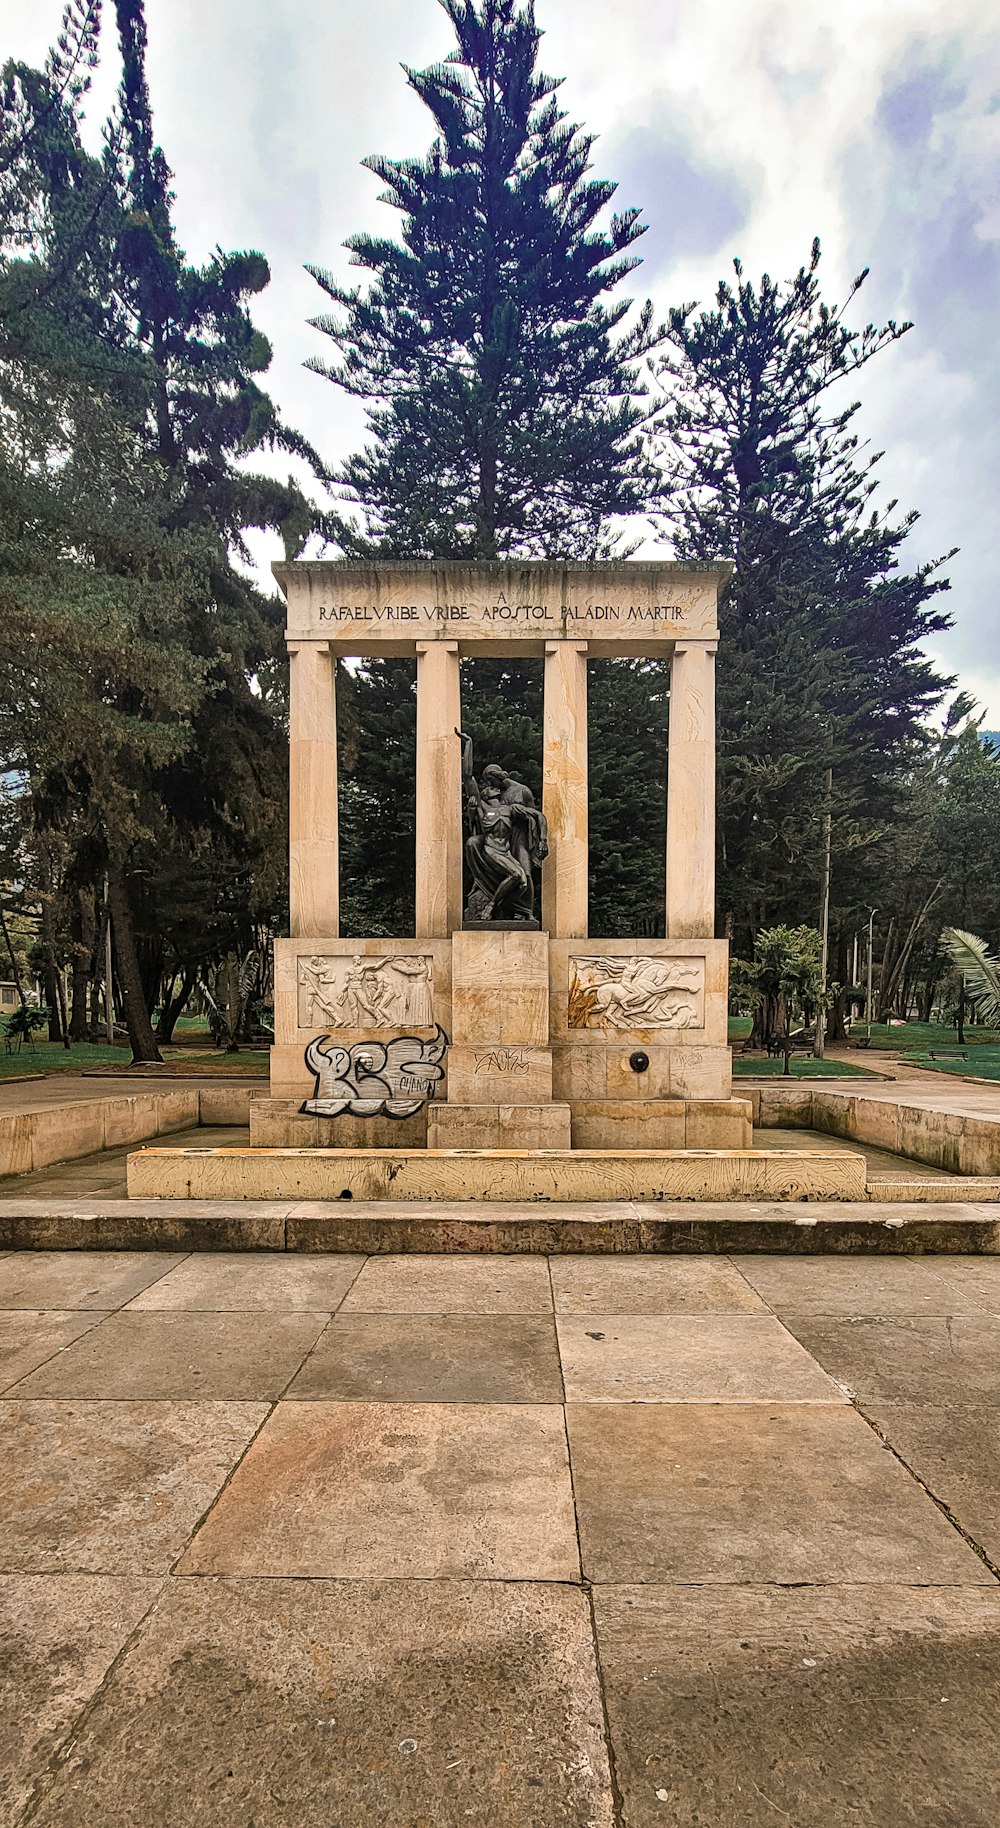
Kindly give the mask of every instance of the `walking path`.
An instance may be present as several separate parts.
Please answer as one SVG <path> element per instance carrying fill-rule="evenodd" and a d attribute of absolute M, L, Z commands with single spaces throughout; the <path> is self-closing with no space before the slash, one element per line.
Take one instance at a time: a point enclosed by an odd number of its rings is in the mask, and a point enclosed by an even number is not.
<path fill-rule="evenodd" d="M 91 1828 L 149 1822 L 176 1828 L 375 1828 L 750 1828 L 993 1824 L 1000 1778 L 1000 1447 L 1000 1259 L 305 1257 L 33 1252 L 0 1257 L 0 1670 L 0 1820 L 6 1828 Z"/>

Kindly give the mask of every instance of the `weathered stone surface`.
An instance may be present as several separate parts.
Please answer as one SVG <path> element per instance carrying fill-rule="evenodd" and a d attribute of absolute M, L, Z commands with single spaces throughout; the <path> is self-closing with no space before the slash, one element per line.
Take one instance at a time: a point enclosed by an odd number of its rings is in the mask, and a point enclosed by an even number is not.
<path fill-rule="evenodd" d="M 148 1310 L 311 1312 L 334 1311 L 360 1272 L 365 1259 L 361 1255 L 310 1258 L 303 1254 L 281 1256 L 247 1253 L 234 1254 L 199 1254 L 187 1258 L 171 1273 L 163 1276 L 129 1303 L 129 1312 Z M 3 1279 L 3 1267 L 0 1263 L 0 1287 Z"/>
<path fill-rule="evenodd" d="M 508 1105 L 515 1101 L 536 1104 L 551 1101 L 553 1089 L 552 1056 L 548 1048 L 519 1043 L 494 1043 L 486 1039 L 469 1044 L 454 1043 L 447 1052 L 448 1102 L 461 1106 L 480 1104 L 485 1106 Z"/>
<path fill-rule="evenodd" d="M 43 1779 L 49 1762 L 66 1740 L 74 1722 L 95 1693 L 122 1646 L 157 1597 L 160 1580 L 69 1575 L 0 1576 L 0 1822 L 13 1824 L 29 1799 L 35 1779 Z"/>
<path fill-rule="evenodd" d="M 138 1821 L 170 1823 L 170 1828 L 233 1828 L 234 1822 L 314 1828 L 468 1824 L 474 1828 L 612 1828 L 614 1814 L 586 1598 L 578 1592 L 545 1585 L 429 1584 L 177 1581 L 117 1670 L 45 1799 L 38 1820 L 48 1828 L 122 1828 Z"/>
<path fill-rule="evenodd" d="M 111 1195 L 104 1199 L 0 1199 L 0 1248 L 99 1251 L 171 1250 L 175 1251 L 235 1249 L 283 1250 L 285 1242 L 285 1217 L 289 1202 L 258 1202 L 252 1208 L 191 1200 L 132 1200 Z"/>
<path fill-rule="evenodd" d="M 973 1305 L 969 1293 L 947 1279 L 940 1259 L 888 1258 L 877 1260 L 819 1256 L 797 1257 L 757 1255 L 736 1259 L 736 1267 L 777 1313 L 870 1316 L 942 1314 L 965 1310 Z"/>
<path fill-rule="evenodd" d="M 0 1314 L 0 1390 L 6 1389 L 37 1367 L 44 1364 L 101 1321 L 104 1316 L 99 1312 L 36 1312 L 28 1310 L 17 1310 Z"/>
<path fill-rule="evenodd" d="M 22 1402 L 9 1399 L 0 1404 L 0 1426 L 4 1455 L 4 1476 L 0 1483 L 0 1572 L 83 1572 L 150 1575 L 166 1574 L 267 1412 L 265 1404 L 96 1402 L 83 1400 Z"/>
<path fill-rule="evenodd" d="M 17 1175 L 29 1172 L 32 1167 L 32 1138 L 34 1123 L 34 1113 L 9 1113 L 0 1117 L 0 1177 Z"/>
<path fill-rule="evenodd" d="M 762 1314 L 590 1314 L 583 1316 L 561 1315 L 558 1320 L 559 1345 L 568 1402 L 844 1402 L 844 1396 L 773 1316 Z"/>
<path fill-rule="evenodd" d="M 469 1256 L 457 1261 L 448 1256 L 423 1255 L 394 1258 L 390 1256 L 366 1263 L 343 1302 L 343 1313 L 459 1313 L 478 1314 L 548 1313 L 552 1306 L 548 1267 L 543 1257 L 506 1260 L 495 1256 Z"/>
<path fill-rule="evenodd" d="M 560 1257 L 553 1260 L 550 1269 L 556 1311 L 562 1314 L 604 1312 L 618 1315 L 646 1313 L 764 1311 L 764 1303 L 749 1283 L 749 1279 L 724 1258 L 701 1257 L 696 1259 L 667 1260 L 647 1255 L 619 1255 L 611 1257 L 587 1258 Z"/>
<path fill-rule="evenodd" d="M 937 1401 L 955 1404 L 1000 1404 L 1000 1318 L 981 1312 L 847 1319 L 785 1314 L 785 1324 L 831 1374 L 861 1398 L 918 1402 L 932 1391 Z"/>
<path fill-rule="evenodd" d="M 477 1577 L 504 1580 L 572 1580 L 579 1577 L 573 1507 L 561 1409 L 557 1406 L 474 1405 L 400 1405 L 356 1402 L 296 1403 L 279 1405 L 194 1540 L 181 1565 L 182 1573 L 289 1574 L 356 1579 L 400 1578 L 429 1579 Z"/>
<path fill-rule="evenodd" d="M 606 1150 L 626 1148 L 682 1150 L 685 1146 L 685 1107 L 679 1099 L 619 1099 L 587 1100 L 575 1102 L 572 1114 L 573 1147 L 590 1150 Z"/>
<path fill-rule="evenodd" d="M 441 1202 L 425 1209 L 418 1201 L 394 1208 L 368 1203 L 307 1203 L 291 1211 L 287 1223 L 287 1250 L 365 1251 L 374 1255 L 438 1253 L 524 1257 L 547 1252 L 635 1251 L 640 1246 L 640 1226 L 629 1204 L 560 1205 L 541 1203 L 533 1205 Z"/>
<path fill-rule="evenodd" d="M 994 1723 L 1000 1700 L 1000 1592 L 848 1587 L 790 1591 L 767 1587 L 683 1589 L 629 1586 L 594 1592 L 598 1642 L 618 1783 L 629 1828 L 755 1828 L 787 1822 L 798 1828 L 913 1828 L 917 1823 L 952 1828 L 986 1828 L 995 1818 L 1000 1762 Z"/>
<path fill-rule="evenodd" d="M 980 1256 L 952 1256 L 928 1266 L 940 1290 L 946 1305 L 937 1311 L 958 1312 L 974 1306 L 994 1315 L 1000 1314 L 1000 1261 Z"/>
<path fill-rule="evenodd" d="M 549 942 L 545 933 L 468 931 L 454 933 L 452 940 L 452 1039 L 453 1043 L 485 1050 L 499 1044 L 546 1049 L 549 1041 L 548 1000 L 549 970 Z"/>
<path fill-rule="evenodd" d="M 344 1147 L 357 1148 L 380 1147 L 424 1147 L 427 1141 L 427 1106 L 407 1118 L 394 1118 L 382 1115 L 365 1118 L 342 1113 L 336 1117 L 321 1117 L 302 1112 L 302 1099 L 276 1099 L 255 1099 L 250 1107 L 249 1146 L 253 1148 L 289 1147 Z"/>
<path fill-rule="evenodd" d="M 199 1121 L 202 1126 L 249 1124 L 253 1088 L 245 1085 L 199 1087 Z"/>
<path fill-rule="evenodd" d="M 21 1309 L 112 1309 L 130 1300 L 184 1260 L 177 1254 L 121 1252 L 74 1254 L 41 1251 L 12 1253 L 0 1260 L 0 1310 Z"/>
<path fill-rule="evenodd" d="M 60 1107 L 38 1109 L 32 1117 L 32 1169 L 38 1169 L 51 1163 L 99 1152 L 104 1146 L 104 1117 L 101 1102 L 69 1103 Z"/>
<path fill-rule="evenodd" d="M 995 1564 L 1000 1563 L 1000 1407 L 943 1405 L 934 1400 L 914 1403 L 892 1403 L 881 1400 L 864 1400 L 863 1411 L 903 1460 Z M 923 1395 L 935 1400 L 937 1392 L 930 1386 Z"/>
<path fill-rule="evenodd" d="M 88 1341 L 62 1353 L 18 1384 L 18 1396 L 83 1397 L 123 1400 L 195 1398 L 212 1401 L 275 1399 L 285 1388 L 327 1322 L 327 1313 L 227 1314 L 121 1312 L 110 1316 Z"/>
<path fill-rule="evenodd" d="M 128 1182 L 130 1197 L 234 1199 L 333 1199 L 347 1196 L 364 1199 L 575 1200 L 864 1199 L 866 1175 L 864 1157 L 843 1152 L 626 1152 L 552 1151 L 543 1155 L 516 1151 L 344 1151 L 219 1149 L 213 1151 L 148 1149 L 129 1157 Z"/>
<path fill-rule="evenodd" d="M 863 1420 L 848 1406 L 674 1404 L 570 1404 L 568 1419 L 584 1574 L 596 1582 L 842 1582 L 865 1584 L 901 1581 L 924 1585 L 992 1585 L 993 1577 Z"/>
<path fill-rule="evenodd" d="M 685 1135 L 684 1148 L 689 1149 L 733 1149 L 744 1150 L 753 1147 L 751 1106 L 748 1100 L 727 1097 L 722 1099 L 696 1100 L 685 1104 Z"/>
<path fill-rule="evenodd" d="M 566 1104 L 548 1103 L 455 1104 L 449 1103 L 432 1106 L 428 1113 L 428 1145 L 433 1149 L 568 1150 L 571 1138 L 570 1107 Z"/>
<path fill-rule="evenodd" d="M 554 1325 L 550 1316 L 498 1315 L 340 1314 L 334 1319 L 285 1394 L 289 1398 L 415 1403 L 561 1403 L 563 1391 Z"/>

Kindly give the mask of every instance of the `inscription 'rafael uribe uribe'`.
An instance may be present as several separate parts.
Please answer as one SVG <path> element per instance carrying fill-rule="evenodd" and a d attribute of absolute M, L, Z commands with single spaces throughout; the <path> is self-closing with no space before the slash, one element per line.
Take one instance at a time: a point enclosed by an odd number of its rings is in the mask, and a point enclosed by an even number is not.
<path fill-rule="evenodd" d="M 683 607 L 676 604 L 588 604 L 557 610 L 547 605 L 498 603 L 479 608 L 464 604 L 320 605 L 317 619 L 322 623 L 437 623 L 490 622 L 558 625 L 562 622 L 683 622 L 685 613 Z"/>

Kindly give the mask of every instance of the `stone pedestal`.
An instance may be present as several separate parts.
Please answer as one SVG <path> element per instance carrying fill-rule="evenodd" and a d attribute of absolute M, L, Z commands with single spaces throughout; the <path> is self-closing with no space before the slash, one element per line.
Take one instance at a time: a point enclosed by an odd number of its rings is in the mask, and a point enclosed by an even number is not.
<path fill-rule="evenodd" d="M 569 1148 L 571 1131 L 569 1104 L 552 1104 L 552 1053 L 549 1044 L 549 946 L 547 933 L 475 930 L 454 933 L 452 944 L 452 1042 L 448 1055 L 448 1103 L 431 1105 L 428 1115 L 428 1143 L 431 1148 Z"/>

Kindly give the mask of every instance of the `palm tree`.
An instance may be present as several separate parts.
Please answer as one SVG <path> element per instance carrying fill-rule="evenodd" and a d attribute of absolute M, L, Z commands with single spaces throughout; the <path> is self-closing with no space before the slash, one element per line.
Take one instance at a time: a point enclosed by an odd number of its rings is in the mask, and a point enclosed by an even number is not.
<path fill-rule="evenodd" d="M 944 928 L 941 937 L 941 942 L 955 969 L 961 974 L 965 992 L 980 1022 L 989 1027 L 1000 1028 L 1000 960 L 990 955 L 986 941 L 968 932 L 953 928 Z"/>

